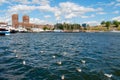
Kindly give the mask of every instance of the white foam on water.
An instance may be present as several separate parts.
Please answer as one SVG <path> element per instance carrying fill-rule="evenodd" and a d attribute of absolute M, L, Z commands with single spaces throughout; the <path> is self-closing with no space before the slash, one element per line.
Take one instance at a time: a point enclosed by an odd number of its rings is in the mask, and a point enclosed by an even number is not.
<path fill-rule="evenodd" d="M 105 73 L 104 75 L 109 78 L 113 77 L 112 76 L 112 74 L 109 74 Z"/>
<path fill-rule="evenodd" d="M 23 65 L 26 65 L 26 61 L 23 61 Z"/>
<path fill-rule="evenodd" d="M 65 78 L 64 74 L 63 76 L 62 74 L 61 79 L 64 80 Z"/>
<path fill-rule="evenodd" d="M 60 65 L 63 63 L 60 61 L 58 62 L 56 63 Z"/>
<path fill-rule="evenodd" d="M 86 62 L 85 60 L 81 60 L 81 61 L 84 65 Z"/>
<path fill-rule="evenodd" d="M 53 55 L 52 57 L 55 58 L 57 57 Z"/>
<path fill-rule="evenodd" d="M 81 72 L 83 71 L 79 68 L 77 68 L 75 69 L 79 72 Z"/>
<path fill-rule="evenodd" d="M 18 57 L 17 53 L 15 57 L 17 58 Z"/>

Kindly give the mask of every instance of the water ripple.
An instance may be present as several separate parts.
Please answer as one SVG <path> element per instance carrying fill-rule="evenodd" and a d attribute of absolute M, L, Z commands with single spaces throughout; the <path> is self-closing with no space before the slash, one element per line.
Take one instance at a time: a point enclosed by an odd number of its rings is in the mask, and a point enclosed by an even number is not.
<path fill-rule="evenodd" d="M 120 57 L 119 59 L 120 53 L 119 55 L 120 49 L 120 36 L 119 34 L 111 33 L 17 33 L 19 34 L 15 34 L 8 36 L 1 36 L 0 39 L 0 80 L 61 80 L 61 77 L 64 76 L 65 80 L 119 80 L 120 78 Z M 111 78 L 106 77 L 105 74 L 112 74 Z M 24 60 L 26 64 L 22 64 Z M 82 70 L 80 71 L 76 70 L 78 69 Z M 57 63 L 61 62 L 61 64 Z"/>

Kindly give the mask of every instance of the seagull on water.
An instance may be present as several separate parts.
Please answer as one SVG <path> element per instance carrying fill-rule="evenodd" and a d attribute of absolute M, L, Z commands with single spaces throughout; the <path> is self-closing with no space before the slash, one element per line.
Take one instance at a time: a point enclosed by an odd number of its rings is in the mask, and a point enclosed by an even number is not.
<path fill-rule="evenodd" d="M 17 58 L 18 57 L 17 53 L 15 57 Z"/>
<path fill-rule="evenodd" d="M 109 78 L 113 77 L 112 76 L 112 74 L 109 74 L 105 73 L 104 75 Z"/>
<path fill-rule="evenodd" d="M 58 62 L 56 63 L 60 65 L 63 63 L 60 61 Z"/>
<path fill-rule="evenodd" d="M 45 51 L 40 51 L 40 53 L 43 53 Z"/>
<path fill-rule="evenodd" d="M 8 51 L 8 49 L 5 49 L 5 51 Z"/>
<path fill-rule="evenodd" d="M 56 58 L 56 56 L 51 56 L 54 58 Z"/>
<path fill-rule="evenodd" d="M 27 64 L 25 63 L 27 62 L 23 61 L 23 65 Z"/>
<path fill-rule="evenodd" d="M 18 52 L 16 51 L 18 50 L 13 50 L 14 53 Z"/>
<path fill-rule="evenodd" d="M 75 69 L 79 72 L 83 71 L 79 68 L 77 68 Z"/>
<path fill-rule="evenodd" d="M 65 76 L 63 75 L 62 74 L 61 79 L 64 80 Z"/>
<path fill-rule="evenodd" d="M 64 52 L 63 55 L 67 55 L 67 52 Z"/>
<path fill-rule="evenodd" d="M 85 60 L 81 60 L 81 61 L 84 65 L 86 62 Z"/>

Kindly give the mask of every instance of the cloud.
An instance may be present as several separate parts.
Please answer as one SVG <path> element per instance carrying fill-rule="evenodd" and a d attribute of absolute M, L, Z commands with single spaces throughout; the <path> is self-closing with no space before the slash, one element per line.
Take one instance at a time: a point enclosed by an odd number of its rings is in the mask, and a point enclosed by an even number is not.
<path fill-rule="evenodd" d="M 54 23 L 50 22 L 37 18 L 30 18 L 30 23 L 37 24 L 52 24 Z"/>
<path fill-rule="evenodd" d="M 16 2 L 20 4 L 30 4 L 30 1 L 28 0 L 11 0 L 12 2 Z"/>
<path fill-rule="evenodd" d="M 101 8 L 94 8 L 81 6 L 75 3 L 71 2 L 62 2 L 57 5 L 59 6 L 52 6 L 48 3 L 50 3 L 50 0 L 33 0 L 31 1 L 27 0 L 23 1 L 26 3 L 24 4 L 23 5 L 22 2 L 22 0 L 16 0 L 17 2 L 22 3 L 20 4 L 16 5 L 12 5 L 8 7 L 8 11 L 7 13 L 11 14 L 15 13 L 19 13 L 26 14 L 31 12 L 35 10 L 39 10 L 39 11 L 44 13 L 45 12 L 49 12 L 53 14 L 54 14 L 54 15 L 56 18 L 56 20 L 67 19 L 71 19 L 77 17 L 86 18 L 90 18 L 96 16 L 92 14 L 90 16 L 86 16 L 85 14 L 91 12 L 99 12 L 104 10 Z M 34 3 L 35 4 L 41 4 L 39 5 L 29 5 Z M 51 16 L 44 16 L 45 18 L 49 18 Z M 36 18 L 35 20 L 37 20 Z"/>
<path fill-rule="evenodd" d="M 11 0 L 11 5 L 8 5 L 10 6 L 6 8 L 8 9 L 6 13 L 10 15 L 11 14 L 16 13 L 20 14 L 18 13 L 26 14 L 31 13 L 33 11 L 37 11 L 39 15 L 39 12 L 38 11 L 45 13 L 47 12 L 55 16 L 56 20 L 62 20 L 76 18 L 76 17 L 83 18 L 91 18 L 96 16 L 91 13 L 103 14 L 107 14 L 104 12 L 103 13 L 103 8 L 101 7 L 98 8 L 82 6 L 76 3 L 67 1 L 68 2 L 59 2 L 58 5 L 54 6 L 51 4 L 49 3 L 53 0 Z M 42 17 L 48 18 L 52 17 L 50 15 L 46 15 Z M 38 22 L 39 22 L 39 19 L 38 18 L 34 18 L 35 21 Z M 40 20 L 40 22 L 45 22 L 41 20 Z M 113 5 L 111 4 L 115 4 L 111 2 L 110 4 Z M 0 0 L 3 1 L 7 1 L 5 0 Z"/>
<path fill-rule="evenodd" d="M 82 13 L 95 11 L 95 9 L 93 8 L 89 8 L 77 5 L 77 4 L 70 2 L 63 2 L 59 4 L 60 7 L 62 11 L 67 13 L 74 12 L 80 12 L 78 13 L 82 12 Z"/>
<path fill-rule="evenodd" d="M 0 5 L 2 5 L 4 3 L 10 3 L 6 0 L 0 0 Z"/>
<path fill-rule="evenodd" d="M 81 18 L 91 18 L 96 16 L 92 14 L 93 15 L 87 16 L 81 16 Z"/>
<path fill-rule="evenodd" d="M 118 3 L 114 6 L 119 7 L 120 5 L 120 3 Z"/>
<path fill-rule="evenodd" d="M 60 20 L 61 18 L 61 14 L 62 14 L 60 10 L 57 11 L 57 9 L 54 13 L 54 15 L 56 18 L 56 20 Z"/>
<path fill-rule="evenodd" d="M 86 22 L 83 22 L 89 24 L 91 26 L 100 25 L 100 23 L 96 21 L 90 21 Z"/>
<path fill-rule="evenodd" d="M 111 2 L 106 5 L 108 6 L 112 6 L 116 3 L 115 2 Z"/>
<path fill-rule="evenodd" d="M 0 10 L 0 13 L 6 12 L 6 10 Z"/>
<path fill-rule="evenodd" d="M 59 12 L 63 14 L 61 15 L 64 15 L 65 18 L 68 18 L 79 17 L 84 14 L 86 13 L 93 12 L 101 11 L 104 9 L 100 8 L 94 9 L 95 8 L 81 6 L 77 4 L 70 2 L 61 2 L 63 3 L 59 3 L 59 8 L 61 9 L 58 9 L 62 12 Z"/>
<path fill-rule="evenodd" d="M 3 17 L 0 17 L 0 22 L 5 22 L 5 21 Z"/>
<path fill-rule="evenodd" d="M 104 7 L 102 6 L 107 7 L 109 7 L 114 5 L 116 3 L 112 1 L 113 2 L 105 3 L 106 2 L 102 3 L 104 2 L 99 2 L 95 4 L 91 5 L 93 6 L 97 6 L 98 7 L 99 6 Z"/>
<path fill-rule="evenodd" d="M 120 0 L 115 0 L 118 2 L 120 2 Z"/>
<path fill-rule="evenodd" d="M 60 20 L 61 19 L 59 15 L 58 17 L 57 15 L 56 20 Z"/>
<path fill-rule="evenodd" d="M 119 13 L 118 9 L 117 11 L 114 11 L 113 14 L 119 14 Z"/>
<path fill-rule="evenodd" d="M 97 14 L 104 15 L 102 14 L 106 14 L 106 12 L 97 12 Z"/>
<path fill-rule="evenodd" d="M 11 24 L 11 16 L 3 16 L 5 17 L 0 17 L 0 22 L 5 22 L 9 24 Z"/>
<path fill-rule="evenodd" d="M 40 5 L 42 6 L 38 5 L 40 6 L 33 5 L 19 4 L 14 6 L 9 6 L 8 12 L 9 11 L 10 12 L 19 12 L 24 11 L 29 12 L 35 10 L 39 10 L 45 12 L 54 12 L 56 9 L 56 7 L 52 7 L 49 5 Z"/>
<path fill-rule="evenodd" d="M 68 19 L 78 16 L 73 13 L 71 13 L 67 15 L 66 14 L 65 18 Z"/>
<path fill-rule="evenodd" d="M 37 10 L 38 9 L 41 11 L 49 12 L 53 12 L 56 11 L 57 7 L 52 7 L 49 5 L 43 5 L 41 6 L 37 6 Z"/>
<path fill-rule="evenodd" d="M 81 16 L 81 18 L 89 18 L 89 16 Z"/>
<path fill-rule="evenodd" d="M 103 11 L 103 8 L 97 8 L 96 11 Z"/>
<path fill-rule="evenodd" d="M 12 2 L 16 2 L 20 4 L 37 4 L 44 5 L 48 5 L 50 2 L 50 0 L 11 0 Z"/>
<path fill-rule="evenodd" d="M 43 16 L 46 18 L 50 18 L 52 16 L 48 15 Z"/>
<path fill-rule="evenodd" d="M 119 16 L 112 18 L 112 20 L 116 20 L 120 21 L 120 16 Z"/>
<path fill-rule="evenodd" d="M 70 24 L 68 23 L 73 24 L 74 22 L 69 21 L 71 20 L 64 20 L 60 23 L 65 24 L 63 23 L 67 23 Z"/>
<path fill-rule="evenodd" d="M 43 20 L 41 20 L 37 18 L 30 18 L 30 23 L 41 24 L 45 24 L 45 21 Z"/>
<path fill-rule="evenodd" d="M 15 13 L 20 13 L 18 12 L 24 13 L 29 12 L 35 10 L 36 10 L 36 6 L 32 6 L 24 5 L 18 4 L 20 5 L 10 6 L 9 7 L 8 12 L 12 14 Z"/>
<path fill-rule="evenodd" d="M 0 0 L 0 3 L 2 3 L 6 2 L 6 0 Z"/>
<path fill-rule="evenodd" d="M 119 7 L 120 5 L 120 0 L 115 0 L 118 2 L 114 5 L 117 7 Z"/>
<path fill-rule="evenodd" d="M 50 0 L 32 0 L 32 4 L 37 4 L 44 5 L 48 5 L 50 2 Z"/>

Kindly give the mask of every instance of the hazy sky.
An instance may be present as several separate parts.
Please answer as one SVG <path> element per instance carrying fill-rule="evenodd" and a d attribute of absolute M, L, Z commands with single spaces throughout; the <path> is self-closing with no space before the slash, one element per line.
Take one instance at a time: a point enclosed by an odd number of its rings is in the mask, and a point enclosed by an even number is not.
<path fill-rule="evenodd" d="M 22 16 L 25 15 L 29 15 L 30 17 L 30 22 L 33 23 L 43 24 L 47 23 L 52 24 L 59 22 L 77 23 L 81 24 L 84 23 L 88 23 L 92 25 L 95 24 L 99 24 L 101 21 L 106 20 L 104 21 L 111 20 L 119 20 L 120 22 L 120 0 L 0 0 L 0 22 L 3 21 L 10 23 L 11 23 L 11 16 L 14 12 L 15 13 L 19 14 L 19 20 L 22 21 Z"/>

